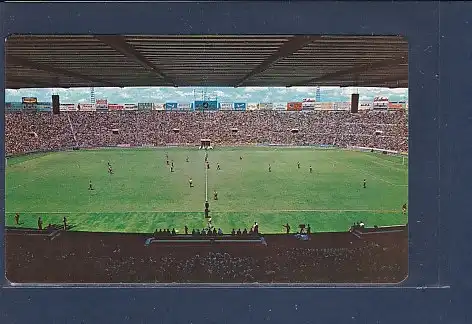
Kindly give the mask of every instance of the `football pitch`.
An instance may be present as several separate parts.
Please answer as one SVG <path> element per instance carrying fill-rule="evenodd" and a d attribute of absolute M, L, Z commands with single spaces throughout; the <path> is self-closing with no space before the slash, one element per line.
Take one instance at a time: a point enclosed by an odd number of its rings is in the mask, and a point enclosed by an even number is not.
<path fill-rule="evenodd" d="M 265 147 L 217 148 L 208 151 L 209 170 L 204 166 L 205 151 L 194 148 L 116 148 L 46 153 L 9 158 L 6 168 L 6 226 L 15 226 L 14 213 L 20 213 L 20 227 L 36 228 L 38 217 L 42 216 L 44 228 L 49 224 L 61 224 L 64 215 L 74 231 L 153 233 L 155 229 L 175 229 L 181 234 L 186 224 L 190 230 L 203 228 L 207 225 L 203 211 L 207 194 L 213 225 L 228 234 L 232 229 L 249 229 L 257 220 L 261 233 L 284 233 L 283 224 L 289 223 L 294 232 L 300 224 L 310 224 L 313 232 L 346 231 L 354 222 L 363 221 L 368 227 L 407 224 L 407 216 L 402 214 L 401 208 L 408 198 L 407 178 L 408 174 L 407 164 L 402 157 L 373 153 L 334 149 Z M 169 164 L 174 163 L 174 173 L 166 163 L 166 153 L 169 158 Z M 108 174 L 107 161 L 111 163 L 114 174 Z M 95 190 L 88 190 L 90 180 Z M 214 190 L 218 195 L 218 201 L 213 198 Z M 192 178 L 193 188 L 188 184 Z M 222 170 L 217 170 L 218 162 Z M 366 178 L 366 188 L 362 187 Z"/>

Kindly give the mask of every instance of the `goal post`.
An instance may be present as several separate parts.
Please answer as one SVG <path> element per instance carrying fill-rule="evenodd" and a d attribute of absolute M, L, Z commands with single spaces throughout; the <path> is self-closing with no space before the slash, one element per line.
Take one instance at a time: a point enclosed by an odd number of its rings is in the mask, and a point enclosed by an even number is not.
<path fill-rule="evenodd" d="M 201 142 L 200 149 L 206 149 L 204 150 L 211 149 L 212 149 L 211 142 L 211 140 L 209 139 L 201 139 Z"/>

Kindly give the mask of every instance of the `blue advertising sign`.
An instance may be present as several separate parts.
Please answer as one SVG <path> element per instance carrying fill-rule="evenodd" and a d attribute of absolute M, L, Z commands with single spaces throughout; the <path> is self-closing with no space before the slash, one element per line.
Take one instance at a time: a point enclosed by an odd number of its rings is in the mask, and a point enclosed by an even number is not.
<path fill-rule="evenodd" d="M 217 111 L 218 109 L 218 102 L 216 101 L 195 101 L 194 108 L 196 110 L 206 110 Z"/>
<path fill-rule="evenodd" d="M 234 110 L 241 111 L 245 111 L 246 109 L 246 103 L 234 103 Z"/>
<path fill-rule="evenodd" d="M 165 110 L 177 110 L 178 104 L 179 103 L 174 102 L 176 103 L 172 102 L 169 102 L 165 104 Z"/>

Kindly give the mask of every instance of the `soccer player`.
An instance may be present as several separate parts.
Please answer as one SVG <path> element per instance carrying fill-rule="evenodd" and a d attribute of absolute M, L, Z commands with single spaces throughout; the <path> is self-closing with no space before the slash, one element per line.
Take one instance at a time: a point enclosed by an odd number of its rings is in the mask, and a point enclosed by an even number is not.
<path fill-rule="evenodd" d="M 241 155 L 240 158 L 241 161 L 243 159 Z"/>
<path fill-rule="evenodd" d="M 221 164 L 217 163 L 217 170 L 221 170 L 220 165 Z"/>
<path fill-rule="evenodd" d="M 310 164 L 309 171 L 311 174 L 313 170 L 311 165 Z"/>
<path fill-rule="evenodd" d="M 271 172 L 271 165 L 269 164 L 268 168 L 268 172 Z"/>
<path fill-rule="evenodd" d="M 193 183 L 192 178 L 189 178 L 189 185 L 191 189 L 193 187 Z"/>
<path fill-rule="evenodd" d="M 206 151 L 205 156 L 205 162 L 209 161 L 208 160 L 208 154 Z"/>
<path fill-rule="evenodd" d="M 207 169 L 210 169 L 210 165 L 208 161 L 206 164 L 207 164 Z"/>
<path fill-rule="evenodd" d="M 205 201 L 205 209 L 209 209 L 209 202 L 207 201 Z"/>
<path fill-rule="evenodd" d="M 19 213 L 16 213 L 15 216 L 15 221 L 16 225 L 19 225 L 19 219 L 20 217 Z"/>
<path fill-rule="evenodd" d="M 109 161 L 108 160 L 107 164 L 110 169 L 111 165 Z"/>
<path fill-rule="evenodd" d="M 407 204 L 405 203 L 404 205 L 403 203 L 402 210 L 403 215 L 405 215 L 407 210 Z"/>
<path fill-rule="evenodd" d="M 364 179 L 363 184 L 363 188 L 366 188 L 366 179 Z"/>
<path fill-rule="evenodd" d="M 63 225 L 64 231 L 67 230 L 67 220 L 65 216 L 64 215 L 63 221 Z"/>
<path fill-rule="evenodd" d="M 167 157 L 166 162 L 166 164 L 169 165 L 169 161 Z"/>
<path fill-rule="evenodd" d="M 94 190 L 93 185 L 92 187 L 92 182 L 90 179 L 89 184 L 89 189 L 87 190 Z"/>
<path fill-rule="evenodd" d="M 214 192 L 214 200 L 218 200 L 218 194 L 216 190 Z"/>
<path fill-rule="evenodd" d="M 188 227 L 185 225 L 184 229 L 185 235 L 188 235 Z"/>
<path fill-rule="evenodd" d="M 38 229 L 41 230 L 43 229 L 43 222 L 40 216 L 38 219 Z"/>
<path fill-rule="evenodd" d="M 109 166 L 108 169 L 109 174 L 113 174 L 113 171 L 111 166 Z"/>
<path fill-rule="evenodd" d="M 189 162 L 189 157 L 187 155 L 186 160 L 186 162 Z"/>
<path fill-rule="evenodd" d="M 174 166 L 172 165 L 170 169 L 171 172 L 174 172 Z"/>
<path fill-rule="evenodd" d="M 174 163 L 172 159 L 171 163 L 171 167 L 174 167 Z"/>
<path fill-rule="evenodd" d="M 300 162 L 297 162 L 297 166 L 299 170 L 300 168 Z"/>

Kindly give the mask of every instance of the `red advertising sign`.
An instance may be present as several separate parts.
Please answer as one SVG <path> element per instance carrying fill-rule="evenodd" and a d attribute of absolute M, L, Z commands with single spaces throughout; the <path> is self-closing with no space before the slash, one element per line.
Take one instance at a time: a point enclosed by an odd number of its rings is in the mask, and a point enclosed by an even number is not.
<path fill-rule="evenodd" d="M 399 103 L 389 102 L 388 109 L 403 109 L 403 104 Z"/>
<path fill-rule="evenodd" d="M 108 109 L 111 111 L 115 111 L 124 110 L 124 105 L 116 104 L 108 104 Z"/>
<path fill-rule="evenodd" d="M 302 109 L 302 102 L 290 102 L 288 103 L 287 104 L 287 110 L 290 111 L 301 111 Z"/>

